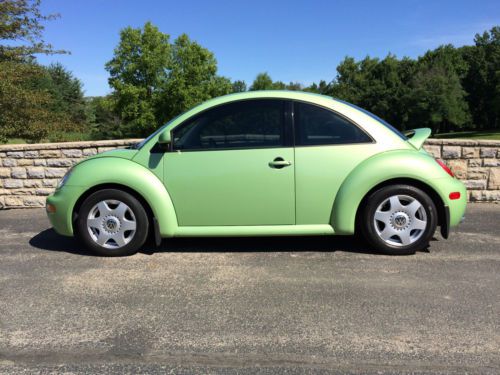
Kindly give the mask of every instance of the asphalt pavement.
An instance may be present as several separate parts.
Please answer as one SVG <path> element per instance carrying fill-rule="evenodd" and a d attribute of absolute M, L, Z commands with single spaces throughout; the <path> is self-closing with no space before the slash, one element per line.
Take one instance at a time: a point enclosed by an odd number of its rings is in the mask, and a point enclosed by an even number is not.
<path fill-rule="evenodd" d="M 386 256 L 374 253 L 356 237 L 321 237 L 169 239 L 159 249 L 149 244 L 141 253 L 125 258 L 105 258 L 88 254 L 74 239 L 57 236 L 51 229 L 43 209 L 12 210 L 0 211 L 0 373 L 231 373 L 294 373 L 459 374 L 465 373 L 500 374 L 500 204 L 470 204 L 465 222 L 444 241 L 437 232 L 428 250 L 412 256 Z"/>

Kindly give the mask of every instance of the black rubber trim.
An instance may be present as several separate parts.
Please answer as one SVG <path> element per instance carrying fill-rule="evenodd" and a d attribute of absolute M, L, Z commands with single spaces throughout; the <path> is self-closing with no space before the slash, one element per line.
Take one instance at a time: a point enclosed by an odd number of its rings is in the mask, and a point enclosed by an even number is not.
<path fill-rule="evenodd" d="M 154 234 L 155 240 L 155 244 L 158 248 L 161 244 L 162 240 L 160 233 L 159 224 L 156 218 L 154 216 L 153 220 Z"/>
<path fill-rule="evenodd" d="M 449 206 L 445 205 L 444 208 L 444 217 L 440 227 L 440 231 L 443 238 L 447 239 L 449 237 L 450 225 L 450 215 Z"/>

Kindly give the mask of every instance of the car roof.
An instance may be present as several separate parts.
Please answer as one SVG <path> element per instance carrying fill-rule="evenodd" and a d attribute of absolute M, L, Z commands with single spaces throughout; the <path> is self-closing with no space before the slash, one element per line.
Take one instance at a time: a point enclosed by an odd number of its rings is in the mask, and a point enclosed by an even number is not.
<path fill-rule="evenodd" d="M 329 96 L 309 92 L 284 90 L 258 90 L 254 91 L 249 91 L 224 95 L 205 102 L 207 104 L 213 101 L 217 101 L 220 104 L 239 100 L 265 98 L 275 98 L 290 99 L 301 100 L 314 103 L 316 102 L 331 101 L 339 101 Z"/>

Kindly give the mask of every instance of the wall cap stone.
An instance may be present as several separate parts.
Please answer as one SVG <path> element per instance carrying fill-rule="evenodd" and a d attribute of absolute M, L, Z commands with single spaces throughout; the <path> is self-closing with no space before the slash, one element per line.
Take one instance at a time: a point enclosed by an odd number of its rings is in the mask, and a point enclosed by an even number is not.
<path fill-rule="evenodd" d="M 483 146 L 500 147 L 500 140 L 482 140 L 460 139 L 435 139 L 431 138 L 426 140 L 425 144 L 432 145 L 447 145 L 464 146 L 468 147 L 469 146 Z"/>
<path fill-rule="evenodd" d="M 101 147 L 127 146 L 134 143 L 140 142 L 143 139 L 125 139 L 123 140 L 110 140 L 92 141 L 72 142 L 50 143 L 28 144 L 12 144 L 0 145 L 0 152 L 20 151 L 33 150 L 51 150 L 55 149 L 59 150 L 66 149 L 82 148 Z"/>

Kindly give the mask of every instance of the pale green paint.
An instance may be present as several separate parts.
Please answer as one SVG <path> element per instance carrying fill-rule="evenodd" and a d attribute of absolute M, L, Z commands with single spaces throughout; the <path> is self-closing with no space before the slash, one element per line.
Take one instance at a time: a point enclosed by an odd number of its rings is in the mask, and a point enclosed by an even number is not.
<path fill-rule="evenodd" d="M 147 201 L 159 223 L 161 235 L 165 237 L 180 236 L 230 236 L 314 234 L 353 234 L 356 211 L 362 199 L 374 186 L 387 180 L 402 177 L 418 180 L 434 189 L 450 208 L 451 225 L 457 225 L 465 210 L 466 191 L 462 183 L 446 174 L 436 162 L 423 150 L 417 151 L 428 131 L 417 131 L 410 142 L 405 141 L 371 117 L 348 105 L 324 96 L 299 92 L 265 91 L 234 94 L 214 99 L 200 105 L 172 120 L 146 140 L 142 148 L 107 152 L 93 157 L 77 165 L 64 187 L 48 198 L 48 202 L 57 205 L 57 213 L 48 215 L 58 233 L 73 235 L 71 220 L 75 203 L 84 192 L 98 185 L 111 184 L 123 185 L 135 191 Z M 152 149 L 161 137 L 168 140 L 169 136 L 164 135 L 188 118 L 211 107 L 233 101 L 255 98 L 278 98 L 304 101 L 330 108 L 349 118 L 370 134 L 375 143 L 366 144 L 247 150 L 228 150 L 152 153 Z M 292 162 L 292 166 L 281 169 L 270 168 L 268 163 L 279 156 Z M 453 191 L 461 191 L 462 199 L 449 202 L 448 194 Z"/>
<path fill-rule="evenodd" d="M 421 149 L 425 141 L 431 134 L 431 129 L 427 128 L 420 128 L 422 129 L 417 129 L 413 130 L 414 134 L 409 138 L 408 142 L 414 146 L 417 150 Z"/>
<path fill-rule="evenodd" d="M 345 178 L 365 159 L 386 149 L 381 145 L 376 143 L 368 144 L 304 147 L 296 147 L 295 152 L 296 192 L 296 224 L 307 224 L 330 223 L 333 205 L 337 192 Z"/>
<path fill-rule="evenodd" d="M 179 227 L 175 235 L 177 237 L 193 237 L 197 236 L 210 237 L 253 236 L 284 236 L 307 235 L 334 235 L 334 230 L 329 224 L 318 224 L 316 225 L 271 225 L 249 226 L 212 226 L 208 227 L 198 226 L 189 226 Z"/>
<path fill-rule="evenodd" d="M 139 151 L 134 149 L 130 149 L 126 148 L 128 149 L 118 149 L 106 151 L 92 156 L 86 159 L 87 160 L 106 157 L 111 157 L 127 159 L 131 160 L 137 153 Z"/>
<path fill-rule="evenodd" d="M 263 225 L 295 224 L 294 163 L 294 152 L 292 147 L 288 148 L 241 150 L 226 150 L 195 152 L 171 152 L 164 155 L 165 184 L 176 209 L 179 226 Z M 268 164 L 278 156 L 291 162 L 292 166 L 279 169 L 271 168 Z"/>
<path fill-rule="evenodd" d="M 84 193 L 86 189 L 80 186 L 64 186 L 64 188 L 56 190 L 54 194 L 50 195 L 47 199 L 47 204 L 51 204 L 58 208 L 55 213 L 48 213 L 49 220 L 57 233 L 67 236 L 73 236 L 73 225 L 72 220 L 73 208 L 80 196 Z"/>

